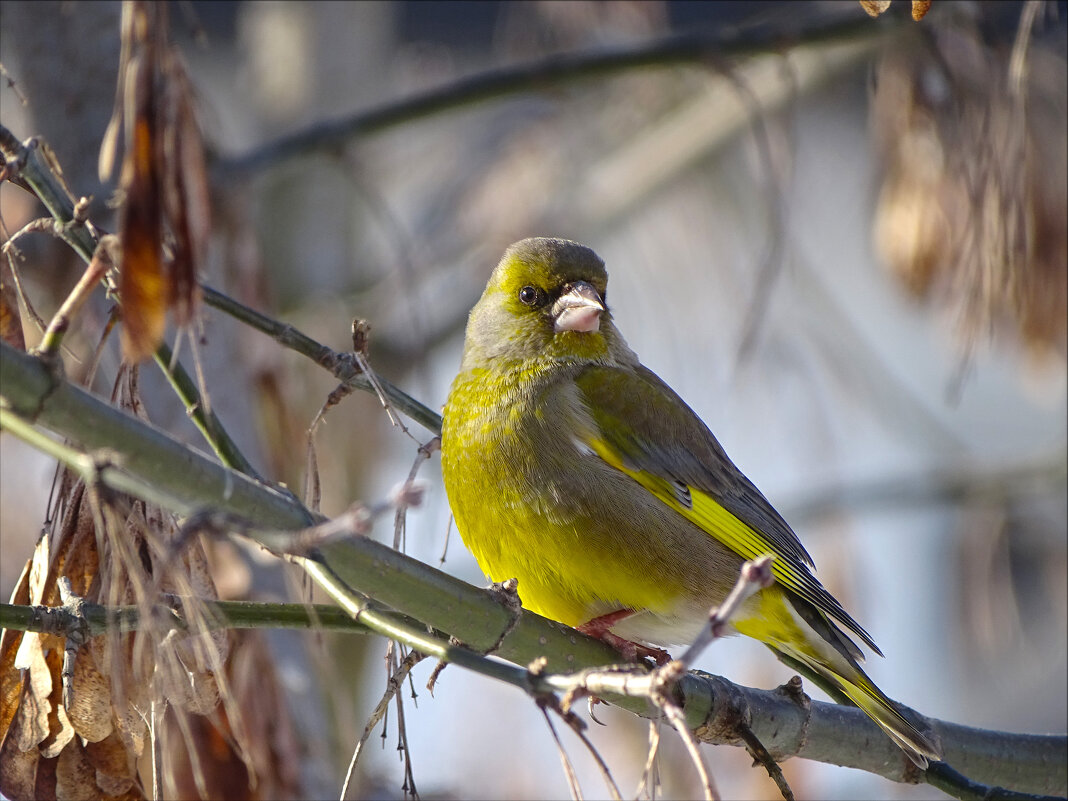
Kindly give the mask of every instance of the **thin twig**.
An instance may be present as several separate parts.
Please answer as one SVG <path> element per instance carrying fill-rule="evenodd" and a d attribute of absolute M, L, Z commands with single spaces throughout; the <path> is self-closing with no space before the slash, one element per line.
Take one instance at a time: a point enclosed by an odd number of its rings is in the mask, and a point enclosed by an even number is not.
<path fill-rule="evenodd" d="M 326 400 L 316 414 L 308 430 L 309 447 L 313 447 L 311 441 L 319 426 L 325 419 L 326 413 L 354 391 L 355 387 L 343 382 L 329 394 Z M 370 325 L 366 320 L 355 319 L 352 323 L 352 331 L 353 351 L 343 355 L 356 362 L 359 372 L 364 372 L 364 365 L 358 359 L 361 355 L 366 357 Z M 386 409 L 391 421 L 395 423 L 395 419 L 387 404 Z M 340 362 L 343 356 L 339 354 L 335 357 Z M 309 454 L 310 458 L 314 458 L 314 454 Z"/>
<path fill-rule="evenodd" d="M 53 317 L 43 335 L 41 343 L 34 353 L 46 359 L 54 359 L 66 333 L 78 311 L 82 308 L 107 271 L 113 266 L 111 251 L 115 240 L 103 237 L 91 261 L 77 283 Z"/>
<path fill-rule="evenodd" d="M 210 411 L 198 389 L 197 385 L 180 364 L 174 364 L 170 348 L 162 342 L 154 353 L 154 359 L 186 408 L 186 412 L 222 463 L 259 481 L 263 480 L 244 455 L 215 414 Z"/>
<path fill-rule="evenodd" d="M 442 552 L 439 558 L 439 565 L 444 565 L 447 559 L 447 552 L 453 527 L 453 517 L 450 513 L 447 525 L 445 540 Z"/>
<path fill-rule="evenodd" d="M 715 639 L 723 637 L 727 632 L 730 620 L 739 610 L 744 602 L 762 588 L 770 586 L 774 579 L 770 566 L 775 556 L 768 554 L 744 563 L 741 567 L 739 577 L 722 604 L 710 610 L 708 621 L 687 649 L 678 660 L 686 670 L 690 669 L 702 651 Z"/>
<path fill-rule="evenodd" d="M 349 788 L 362 750 L 371 733 L 385 715 L 394 694 L 398 692 L 405 678 L 413 667 L 425 657 L 416 651 L 411 651 L 387 680 L 387 687 L 382 697 L 370 715 L 360 738 L 353 752 L 341 791 L 340 800 L 344 801 L 348 796 Z"/>
<path fill-rule="evenodd" d="M 614 801 L 622 801 L 622 796 L 608 766 L 599 752 L 589 739 L 582 727 L 578 718 L 574 715 L 562 714 L 563 719 L 571 728 L 573 732 L 585 746 L 599 769 L 611 796 Z"/>
<path fill-rule="evenodd" d="M 647 758 L 635 795 L 640 796 L 644 787 L 650 801 L 655 801 L 656 789 L 659 783 L 659 777 L 657 773 L 657 757 L 659 752 L 660 736 L 660 729 L 662 718 L 662 714 L 651 717 L 648 723 L 649 734 Z"/>
<path fill-rule="evenodd" d="M 59 576 L 57 583 L 63 607 L 67 612 L 67 617 L 75 624 L 66 631 L 64 654 L 61 672 L 63 706 L 68 710 L 75 703 L 73 682 L 75 663 L 79 649 L 88 641 L 88 626 L 85 619 L 84 609 L 85 599 L 73 592 L 71 581 L 68 576 Z"/>
<path fill-rule="evenodd" d="M 397 721 L 398 741 L 397 750 L 401 753 L 404 765 L 404 780 L 401 787 L 406 798 L 410 795 L 413 799 L 418 799 L 418 791 L 415 783 L 413 763 L 411 757 L 411 753 L 408 743 L 405 713 L 402 694 L 396 693 L 394 697 L 397 713 Z"/>
<path fill-rule="evenodd" d="M 418 443 L 401 419 L 397 416 L 380 380 L 371 367 L 369 361 L 365 355 L 355 351 L 353 355 L 362 375 L 366 378 L 390 420 L 393 425 L 400 428 L 402 432 L 414 441 Z"/>
<path fill-rule="evenodd" d="M 700 756 L 699 750 L 681 711 L 671 696 L 673 688 L 708 644 L 725 634 L 730 621 L 749 597 L 773 582 L 771 564 L 774 557 L 770 554 L 745 562 L 741 567 L 738 579 L 723 603 L 709 611 L 709 620 L 683 655 L 648 674 L 645 694 L 675 727 L 683 741 L 700 778 L 705 798 L 711 801 L 718 796 L 711 777 Z M 596 677 L 587 673 L 569 690 L 564 702 L 566 708 L 579 692 L 590 692 L 590 685 Z M 659 742 L 658 738 L 652 742 L 646 768 L 647 773 L 655 755 Z M 750 731 L 749 736 L 763 752 L 768 753 Z"/>
<path fill-rule="evenodd" d="M 744 722 L 740 722 L 737 728 L 740 736 L 754 760 L 764 766 L 770 776 L 775 783 L 785 801 L 796 801 L 793 793 L 779 765 L 765 747 Z"/>
<path fill-rule="evenodd" d="M 414 485 L 419 470 L 424 462 L 429 460 L 434 452 L 440 449 L 440 437 L 435 437 L 427 443 L 418 447 L 416 456 L 405 483 L 408 486 Z M 395 550 L 406 551 L 406 544 L 404 536 L 406 529 L 406 513 L 408 506 L 399 503 L 396 508 L 394 523 L 394 537 L 393 546 Z"/>
<path fill-rule="evenodd" d="M 190 351 L 194 366 L 194 373 L 200 392 L 201 401 L 205 414 L 214 419 L 210 397 L 207 388 L 207 381 L 201 357 L 199 344 L 193 329 L 200 326 L 201 321 L 196 320 L 181 328 L 176 335 L 176 341 L 179 341 L 183 331 L 188 336 L 190 347 Z"/>
<path fill-rule="evenodd" d="M 0 75 L 15 95 L 21 105 L 24 107 L 28 106 L 28 102 L 25 96 L 20 89 L 17 82 L 13 79 L 7 71 L 2 62 L 0 62 Z"/>
<path fill-rule="evenodd" d="M 163 778 L 162 774 L 163 766 L 162 744 L 163 718 L 166 710 L 167 702 L 154 693 L 150 703 L 149 730 L 151 749 L 152 801 L 163 801 Z M 178 719 L 184 719 L 179 714 Z M 191 758 L 196 758 L 191 752 Z"/>
<path fill-rule="evenodd" d="M 305 483 L 303 496 L 304 502 L 308 509 L 317 514 L 321 513 L 321 499 L 322 495 L 317 453 L 315 445 L 313 429 L 309 428 L 306 438 Z"/>
<path fill-rule="evenodd" d="M 16 241 L 21 237 L 30 233 L 44 232 L 59 236 L 55 229 L 54 222 L 51 218 L 38 218 L 26 224 L 3 244 L 2 251 L 8 261 L 12 276 L 19 299 L 27 311 L 38 330 L 42 332 L 46 330 L 47 324 L 35 309 L 23 287 L 20 275 L 15 260 L 16 256 L 21 258 L 21 253 L 16 246 Z"/>
<path fill-rule="evenodd" d="M 680 736 L 698 773 L 706 801 L 716 801 L 720 796 L 708 771 L 701 756 L 697 743 L 686 724 L 685 718 L 678 706 L 669 698 L 665 695 L 653 695 L 653 701 L 664 713 Z"/>
<path fill-rule="evenodd" d="M 538 706 L 544 717 L 556 746 L 566 778 L 571 796 L 576 801 L 582 801 L 583 797 L 576 773 L 553 723 L 545 704 L 539 700 Z"/>
<path fill-rule="evenodd" d="M 188 539 L 204 533 L 222 536 L 237 534 L 248 537 L 278 554 L 304 555 L 329 543 L 353 537 L 365 536 L 370 533 L 376 520 L 399 506 L 417 506 L 422 502 L 424 489 L 420 484 L 405 484 L 396 488 L 384 499 L 369 506 L 357 501 L 337 516 L 303 529 L 295 530 L 268 530 L 256 528 L 240 517 L 210 510 L 194 513 L 183 523 L 180 535 L 172 545 L 172 551 L 180 550 Z"/>
<path fill-rule="evenodd" d="M 372 385 L 367 376 L 363 374 L 352 353 L 335 351 L 313 339 L 289 324 L 282 323 L 237 301 L 223 293 L 202 284 L 204 302 L 270 337 L 283 346 L 305 356 L 329 371 L 337 378 L 354 388 L 370 392 L 381 392 L 391 406 L 437 435 L 441 432 L 441 416 L 380 377 L 376 376 L 377 390 Z"/>

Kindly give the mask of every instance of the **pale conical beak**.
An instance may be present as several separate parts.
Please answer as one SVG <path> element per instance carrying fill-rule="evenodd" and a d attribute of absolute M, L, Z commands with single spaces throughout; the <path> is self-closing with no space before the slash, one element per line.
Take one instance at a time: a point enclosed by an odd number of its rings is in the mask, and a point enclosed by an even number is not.
<path fill-rule="evenodd" d="M 554 304 L 551 311 L 554 319 L 554 328 L 555 332 L 570 331 L 590 333 L 598 332 L 601 314 L 606 310 L 600 295 L 592 285 L 584 281 L 576 281 L 567 285 L 566 290 Z"/>

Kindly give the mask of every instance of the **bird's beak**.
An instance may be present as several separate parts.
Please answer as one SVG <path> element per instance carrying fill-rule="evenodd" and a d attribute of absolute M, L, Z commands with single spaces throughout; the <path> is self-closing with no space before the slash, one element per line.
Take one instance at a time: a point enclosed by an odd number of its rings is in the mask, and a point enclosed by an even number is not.
<path fill-rule="evenodd" d="M 598 332 L 601 314 L 606 310 L 600 295 L 592 285 L 584 281 L 576 281 L 567 285 L 566 292 L 559 297 L 552 307 L 551 312 L 554 319 L 554 332 L 571 331 L 586 333 Z"/>

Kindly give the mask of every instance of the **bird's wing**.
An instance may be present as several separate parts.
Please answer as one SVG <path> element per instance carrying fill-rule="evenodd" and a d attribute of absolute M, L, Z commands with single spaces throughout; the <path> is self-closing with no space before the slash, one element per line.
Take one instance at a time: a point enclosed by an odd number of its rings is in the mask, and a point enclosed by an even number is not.
<path fill-rule="evenodd" d="M 607 463 L 634 479 L 656 497 L 744 558 L 751 559 L 767 553 L 776 555 L 771 567 L 776 580 L 795 595 L 842 624 L 881 656 L 870 635 L 853 619 L 811 573 L 812 560 L 792 530 L 757 488 L 735 467 L 709 429 L 672 389 L 646 368 L 590 366 L 574 378 L 597 430 L 588 433 L 585 444 Z"/>

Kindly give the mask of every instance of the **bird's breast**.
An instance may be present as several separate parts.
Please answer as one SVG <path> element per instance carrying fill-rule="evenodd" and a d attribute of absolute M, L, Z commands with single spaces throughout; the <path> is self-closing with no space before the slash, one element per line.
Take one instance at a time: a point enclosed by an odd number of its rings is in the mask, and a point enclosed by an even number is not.
<path fill-rule="evenodd" d="M 741 562 L 703 532 L 631 479 L 599 458 L 590 446 L 595 427 L 573 382 L 520 388 L 498 379 L 476 375 L 455 383 L 446 408 L 442 445 L 443 477 L 458 531 L 486 574 L 495 581 L 516 577 L 523 606 L 572 626 L 619 608 L 646 610 L 663 620 L 693 606 L 707 609 L 708 597 L 724 595 L 714 577 L 723 573 L 723 561 Z"/>

